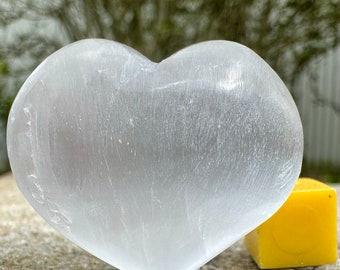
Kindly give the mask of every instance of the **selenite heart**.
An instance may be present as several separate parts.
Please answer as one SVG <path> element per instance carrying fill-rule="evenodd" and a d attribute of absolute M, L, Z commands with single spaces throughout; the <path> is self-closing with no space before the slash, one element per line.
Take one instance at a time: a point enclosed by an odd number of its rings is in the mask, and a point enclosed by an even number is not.
<path fill-rule="evenodd" d="M 8 151 L 14 176 L 21 191 L 32 206 L 51 226 L 81 247 L 101 259 L 121 269 L 196 269 L 221 252 L 271 216 L 285 201 L 293 187 L 301 168 L 303 145 L 302 127 L 297 109 L 287 89 L 272 69 L 251 50 L 237 43 L 224 41 L 203 42 L 183 49 L 160 63 L 152 62 L 134 50 L 122 44 L 105 40 L 90 39 L 77 42 L 65 47 L 48 57 L 28 78 L 16 98 L 10 113 L 8 128 Z"/>

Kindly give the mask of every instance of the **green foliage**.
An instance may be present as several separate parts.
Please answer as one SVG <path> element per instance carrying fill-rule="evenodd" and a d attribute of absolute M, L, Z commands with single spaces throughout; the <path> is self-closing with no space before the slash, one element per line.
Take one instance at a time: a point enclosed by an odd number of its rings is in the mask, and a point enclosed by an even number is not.
<path fill-rule="evenodd" d="M 8 64 L 4 62 L 0 62 L 0 75 L 8 75 L 9 73 L 9 69 Z"/>
<path fill-rule="evenodd" d="M 4 128 L 6 128 L 7 122 L 8 117 L 11 105 L 13 101 L 13 98 L 7 94 L 7 96 L 4 92 L 4 81 L 6 77 L 10 72 L 8 64 L 2 61 L 0 61 L 0 137 L 0 173 L 9 170 L 9 165 L 8 160 L 6 157 L 6 148 L 3 144 L 5 141 L 5 132 Z"/>
<path fill-rule="evenodd" d="M 15 39 L 0 44 L 0 60 L 24 55 L 33 58 L 30 68 L 34 67 L 49 54 L 67 43 L 86 38 L 94 37 L 111 39 L 130 45 L 154 61 L 159 61 L 185 46 L 204 40 L 215 39 L 224 39 L 240 42 L 250 47 L 266 60 L 279 74 L 288 83 L 294 81 L 301 71 L 310 60 L 334 47 L 339 43 L 340 33 L 340 0 L 326 0 L 322 1 L 304 0 L 291 0 L 281 1 L 263 0 L 259 1 L 251 0 L 186 0 L 180 1 L 160 0 L 88 0 L 80 1 L 66 0 L 56 1 L 22 0 L 18 6 L 11 0 L 1 0 L 8 5 L 0 5 L 0 27 L 7 28 L 21 20 L 26 24 L 25 31 L 17 30 Z M 51 24 L 50 31 L 43 31 L 48 23 Z"/>
<path fill-rule="evenodd" d="M 0 62 L 0 122 L 2 125 L 0 126 L 6 126 L 9 113 L 11 105 L 13 101 L 13 97 L 5 94 L 4 91 L 4 87 L 3 78 L 7 75 L 9 74 L 9 69 L 8 64 L 4 62 Z"/>
<path fill-rule="evenodd" d="M 8 117 L 12 102 L 13 102 L 13 97 L 3 96 L 1 89 L 0 90 L 0 122 L 2 122 L 4 127 L 5 125 L 6 127 Z"/>

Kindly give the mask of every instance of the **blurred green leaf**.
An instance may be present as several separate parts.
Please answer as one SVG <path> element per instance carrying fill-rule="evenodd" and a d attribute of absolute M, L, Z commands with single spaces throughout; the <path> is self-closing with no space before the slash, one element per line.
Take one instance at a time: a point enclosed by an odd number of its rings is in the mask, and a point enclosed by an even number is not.
<path fill-rule="evenodd" d="M 3 62 L 0 61 L 0 74 L 3 75 L 8 75 L 9 73 L 9 67 L 7 63 Z"/>

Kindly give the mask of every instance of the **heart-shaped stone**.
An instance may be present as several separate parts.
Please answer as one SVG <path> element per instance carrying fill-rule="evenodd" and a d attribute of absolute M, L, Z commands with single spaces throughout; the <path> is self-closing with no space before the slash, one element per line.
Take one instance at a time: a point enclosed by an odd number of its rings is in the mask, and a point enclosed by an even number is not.
<path fill-rule="evenodd" d="M 225 41 L 209 41 L 185 48 L 160 63 L 152 62 L 131 48 L 115 42 L 103 40 L 84 40 L 65 47 L 48 57 L 28 78 L 16 98 L 10 113 L 8 128 L 8 151 L 13 172 L 19 188 L 36 211 L 59 232 L 95 256 L 121 269 L 194 269 L 199 267 L 267 219 L 282 205 L 291 191 L 300 171 L 303 147 L 301 122 L 295 105 L 287 89 L 272 69 L 251 50 L 239 44 Z"/>

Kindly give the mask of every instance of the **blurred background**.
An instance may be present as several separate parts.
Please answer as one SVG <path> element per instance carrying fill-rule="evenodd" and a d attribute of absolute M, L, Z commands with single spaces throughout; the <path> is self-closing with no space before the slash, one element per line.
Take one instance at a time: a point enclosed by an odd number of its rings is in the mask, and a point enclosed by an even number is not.
<path fill-rule="evenodd" d="M 50 54 L 65 45 L 84 38 L 106 38 L 127 44 L 139 51 L 152 60 L 157 62 L 188 45 L 205 40 L 218 39 L 237 41 L 249 47 L 266 60 L 280 76 L 289 88 L 299 110 L 304 128 L 305 148 L 302 175 L 313 177 L 329 182 L 340 182 L 340 0 L 184 0 L 180 1 L 160 0 L 0 0 L 0 174 L 10 170 L 7 156 L 5 139 L 7 119 L 11 103 L 24 81 L 39 63 Z"/>

